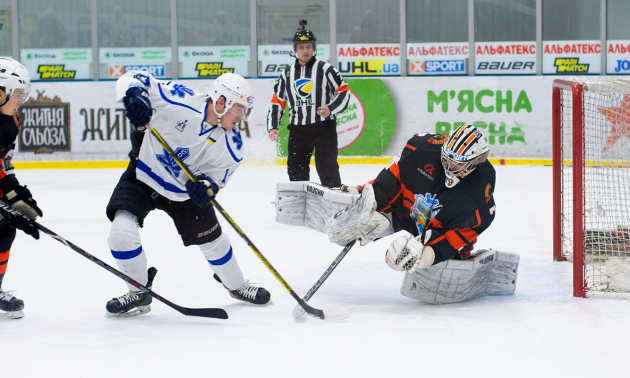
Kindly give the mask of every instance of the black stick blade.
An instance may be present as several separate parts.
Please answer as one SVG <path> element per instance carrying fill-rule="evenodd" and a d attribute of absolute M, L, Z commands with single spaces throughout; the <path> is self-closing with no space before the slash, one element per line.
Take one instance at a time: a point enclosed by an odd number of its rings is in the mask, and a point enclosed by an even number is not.
<path fill-rule="evenodd" d="M 228 319 L 228 315 L 226 311 L 220 308 L 204 308 L 200 309 L 190 308 L 180 308 L 179 311 L 185 315 L 190 316 L 203 317 L 207 318 Z"/>

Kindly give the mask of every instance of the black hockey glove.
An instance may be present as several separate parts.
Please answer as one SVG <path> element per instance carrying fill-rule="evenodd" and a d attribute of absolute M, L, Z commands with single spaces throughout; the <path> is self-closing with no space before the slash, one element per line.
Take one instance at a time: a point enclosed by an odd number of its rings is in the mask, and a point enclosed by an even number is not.
<path fill-rule="evenodd" d="M 14 216 L 3 210 L 1 210 L 2 216 L 6 218 L 10 226 L 14 228 L 19 229 L 23 231 L 27 234 L 38 240 L 40 235 L 39 236 L 39 231 L 29 220 L 24 217 L 20 216 Z"/>
<path fill-rule="evenodd" d="M 42 210 L 37 206 L 37 202 L 33 199 L 30 191 L 25 184 L 25 186 L 19 185 L 15 187 L 5 195 L 8 204 L 29 218 L 34 219 L 38 216 L 43 216 Z"/>
<path fill-rule="evenodd" d="M 145 89 L 137 87 L 131 87 L 126 91 L 126 95 L 123 99 L 123 103 L 126 109 L 126 115 L 134 127 L 136 131 L 143 132 L 146 130 L 146 125 L 150 122 L 152 115 L 152 109 L 147 92 Z"/>
<path fill-rule="evenodd" d="M 197 182 L 190 180 L 186 182 L 186 188 L 189 195 L 191 199 L 197 206 L 202 207 L 206 207 L 210 205 L 210 200 L 215 197 L 219 190 L 218 186 L 212 179 L 207 176 L 202 174 L 196 176 Z"/>

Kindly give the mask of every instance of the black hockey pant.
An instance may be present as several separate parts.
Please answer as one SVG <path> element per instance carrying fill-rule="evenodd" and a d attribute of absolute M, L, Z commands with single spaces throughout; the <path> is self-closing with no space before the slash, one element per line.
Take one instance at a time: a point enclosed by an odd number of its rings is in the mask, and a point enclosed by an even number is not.
<path fill-rule="evenodd" d="M 326 121 L 304 126 L 289 126 L 290 131 L 288 145 L 288 150 L 287 169 L 290 181 L 308 181 L 310 172 L 309 163 L 315 148 L 315 165 L 322 185 L 329 187 L 341 187 L 341 182 L 337 160 L 338 152 L 336 121 Z"/>

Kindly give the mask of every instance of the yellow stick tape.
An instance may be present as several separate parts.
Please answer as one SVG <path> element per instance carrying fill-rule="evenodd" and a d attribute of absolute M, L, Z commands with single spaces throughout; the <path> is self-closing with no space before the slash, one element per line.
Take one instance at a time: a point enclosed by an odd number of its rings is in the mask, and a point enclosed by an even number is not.
<path fill-rule="evenodd" d="M 13 164 L 16 169 L 87 169 L 126 168 L 129 162 L 127 161 L 49 161 L 45 162 L 14 162 Z M 552 160 L 548 159 L 509 158 L 503 159 L 493 158 L 488 160 L 494 165 L 521 165 L 552 166 Z M 385 165 L 391 161 L 391 157 L 341 157 L 337 159 L 340 165 L 355 164 L 362 164 Z M 243 166 L 286 166 L 287 162 L 287 158 L 277 158 L 275 159 L 247 159 L 243 160 Z M 314 165 L 314 159 L 311 159 L 310 165 Z"/>

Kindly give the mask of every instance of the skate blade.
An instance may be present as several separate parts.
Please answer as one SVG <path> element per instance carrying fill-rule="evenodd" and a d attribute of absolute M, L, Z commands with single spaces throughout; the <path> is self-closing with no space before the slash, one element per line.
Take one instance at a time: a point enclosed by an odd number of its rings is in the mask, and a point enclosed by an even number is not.
<path fill-rule="evenodd" d="M 119 314 L 106 312 L 105 315 L 106 318 L 127 318 L 139 316 L 147 313 L 151 311 L 150 305 L 145 305 L 147 306 L 140 306 L 125 313 L 121 313 Z"/>
<path fill-rule="evenodd" d="M 25 316 L 24 315 L 23 311 L 14 311 L 10 312 L 0 312 L 0 320 L 17 319 L 23 318 Z"/>

